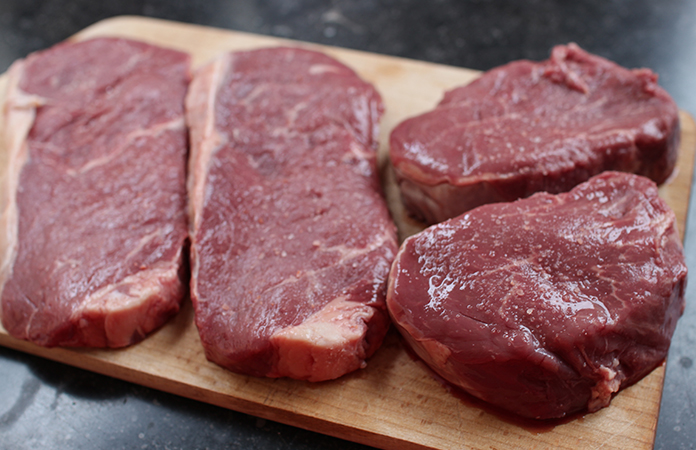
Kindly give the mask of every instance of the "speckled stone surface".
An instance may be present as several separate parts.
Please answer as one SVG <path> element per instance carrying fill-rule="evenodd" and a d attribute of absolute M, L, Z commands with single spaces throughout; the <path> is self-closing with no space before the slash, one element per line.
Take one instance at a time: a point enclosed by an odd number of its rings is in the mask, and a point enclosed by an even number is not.
<path fill-rule="evenodd" d="M 660 84 L 672 94 L 681 109 L 696 113 L 696 2 L 677 0 L 650 1 L 594 0 L 570 2 L 543 0 L 516 1 L 476 0 L 329 1 L 303 0 L 234 1 L 226 0 L 165 0 L 102 2 L 87 0 L 1 0 L 0 5 L 0 72 L 5 71 L 14 60 L 56 43 L 99 20 L 118 15 L 140 15 L 302 40 L 483 70 L 520 58 L 545 59 L 553 45 L 573 41 L 590 51 L 629 67 L 650 67 L 660 75 Z M 88 372 L 0 347 L 0 449 L 208 449 L 358 449 L 367 447 L 207 405 Z M 667 364 L 667 374 L 655 448 L 663 450 L 696 448 L 696 367 L 696 282 L 687 288 L 687 310 L 679 323 Z M 691 207 L 685 243 L 688 267 L 696 269 L 696 227 Z"/>

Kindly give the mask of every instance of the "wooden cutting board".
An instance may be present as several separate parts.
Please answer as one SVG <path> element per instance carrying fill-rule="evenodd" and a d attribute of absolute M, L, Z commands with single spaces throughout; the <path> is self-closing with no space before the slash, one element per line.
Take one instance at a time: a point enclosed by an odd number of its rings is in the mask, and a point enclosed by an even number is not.
<path fill-rule="evenodd" d="M 608 408 L 560 423 L 537 425 L 522 423 L 501 415 L 476 402 L 452 395 L 404 350 L 397 335 L 391 331 L 382 347 L 369 361 L 367 368 L 330 382 L 313 383 L 284 379 L 263 379 L 233 374 L 205 360 L 193 320 L 191 302 L 186 302 L 180 314 L 142 343 L 120 350 L 48 349 L 12 338 L 0 327 L 0 344 L 9 347 L 146 386 L 265 418 L 385 449 L 652 449 L 664 376 L 664 366 L 659 367 L 639 383 L 619 393 Z M 287 44 L 319 49 L 344 62 L 377 87 L 384 99 L 387 108 L 382 125 L 380 156 L 389 200 L 402 237 L 419 230 L 420 225 L 406 218 L 399 202 L 386 156 L 388 133 L 398 121 L 434 107 L 446 89 L 472 81 L 479 73 L 470 70 L 216 29 L 136 17 L 119 17 L 100 22 L 77 34 L 75 40 L 107 35 L 129 37 L 190 52 L 196 66 L 225 51 Z M 675 211 L 683 234 L 690 191 L 696 141 L 696 128 L 692 117 L 682 111 L 682 141 L 677 173 L 661 190 L 661 194 Z M 5 76 L 0 81 L 0 92 L 4 92 Z"/>

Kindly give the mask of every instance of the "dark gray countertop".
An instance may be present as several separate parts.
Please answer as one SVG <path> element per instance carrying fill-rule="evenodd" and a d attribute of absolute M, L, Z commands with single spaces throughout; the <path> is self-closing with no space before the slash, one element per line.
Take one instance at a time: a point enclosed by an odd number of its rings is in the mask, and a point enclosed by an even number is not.
<path fill-rule="evenodd" d="M 684 110 L 696 115 L 696 3 L 685 0 L 649 1 L 595 0 L 580 2 L 529 0 L 525 2 L 485 0 L 323 1 L 286 0 L 250 1 L 127 0 L 108 2 L 85 0 L 1 0 L 0 5 L 0 73 L 15 59 L 49 46 L 102 19 L 118 15 L 142 15 L 327 44 L 483 70 L 520 58 L 545 59 L 552 45 L 574 41 L 587 50 L 629 67 L 650 67 L 660 75 L 660 82 Z M 242 449 L 354 449 L 366 447 L 156 391 L 0 347 L 0 449 L 98 448 L 123 449 L 237 448 Z M 687 309 L 678 326 L 667 364 L 667 373 L 655 449 L 684 449 L 696 447 L 696 320 L 696 293 L 692 282 L 687 291 Z M 685 242 L 688 267 L 696 268 L 696 227 L 691 207 Z"/>

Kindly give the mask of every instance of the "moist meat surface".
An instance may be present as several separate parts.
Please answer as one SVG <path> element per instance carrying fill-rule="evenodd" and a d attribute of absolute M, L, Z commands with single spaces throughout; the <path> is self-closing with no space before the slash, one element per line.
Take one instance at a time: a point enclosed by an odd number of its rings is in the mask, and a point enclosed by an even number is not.
<path fill-rule="evenodd" d="M 440 222 L 486 203 L 517 200 L 539 191 L 555 193 L 563 192 L 605 170 L 617 170 L 641 174 L 660 184 L 670 175 L 676 161 L 679 134 L 678 109 L 667 93 L 657 85 L 657 76 L 647 69 L 628 70 L 602 58 L 589 54 L 573 44 L 554 48 L 550 59 L 542 62 L 518 61 L 493 69 L 468 85 L 449 91 L 434 110 L 402 122 L 393 131 L 390 138 L 390 153 L 405 204 L 412 213 L 430 223 Z"/>
<path fill-rule="evenodd" d="M 581 184 L 568 193 L 556 195 L 540 193 L 516 202 L 486 205 L 430 228 L 404 241 L 392 268 L 387 303 L 394 322 L 418 355 L 442 377 L 483 400 L 520 415 L 533 418 L 557 418 L 580 410 L 594 411 L 609 404 L 613 394 L 651 372 L 666 355 L 677 320 L 683 311 L 687 269 L 672 212 L 658 196 L 655 184 L 642 176 L 608 171 Z"/>
<path fill-rule="evenodd" d="M 185 176 L 187 152 L 184 99 L 189 79 L 189 58 L 186 54 L 124 39 L 101 38 L 82 42 L 61 44 L 18 61 L 10 68 L 5 117 L 5 146 L 8 157 L 2 193 L 1 246 L 2 324 L 11 335 L 42 345 L 120 347 L 136 342 L 177 312 L 187 284 L 180 279 L 187 228 Z"/>
<path fill-rule="evenodd" d="M 234 371 L 258 376 L 287 377 L 317 381 L 335 378 L 361 367 L 379 345 L 389 325 L 384 298 L 387 274 L 397 248 L 395 230 L 381 193 L 375 158 L 377 126 L 383 107 L 378 93 L 344 65 L 318 52 L 291 48 L 274 48 L 228 54 L 202 68 L 195 76 L 187 100 L 187 115 L 191 128 L 192 153 L 189 182 L 192 232 L 192 295 L 198 328 L 208 359 Z"/>

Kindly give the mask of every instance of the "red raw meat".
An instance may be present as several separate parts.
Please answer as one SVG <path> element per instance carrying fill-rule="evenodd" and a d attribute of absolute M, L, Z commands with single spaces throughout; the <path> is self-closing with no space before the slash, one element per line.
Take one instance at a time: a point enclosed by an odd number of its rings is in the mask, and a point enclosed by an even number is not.
<path fill-rule="evenodd" d="M 286 377 L 316 381 L 332 379 L 359 368 L 380 345 L 389 325 L 385 296 L 388 271 L 397 249 L 396 232 L 381 192 L 376 165 L 376 134 L 383 107 L 378 93 L 347 67 L 322 53 L 292 48 L 274 48 L 227 54 L 202 68 L 194 77 L 187 100 L 187 115 L 191 127 L 192 155 L 189 180 L 192 233 L 192 295 L 200 337 L 209 359 L 233 371 L 257 376 Z"/>
<path fill-rule="evenodd" d="M 434 110 L 402 122 L 393 131 L 390 138 L 390 153 L 405 205 L 413 214 L 430 223 L 437 223 L 486 203 L 516 200 L 540 191 L 555 193 L 563 192 L 605 170 L 619 170 L 647 176 L 659 184 L 666 180 L 674 168 L 678 151 L 679 123 L 677 106 L 668 94 L 657 85 L 657 76 L 647 69 L 627 70 L 607 60 L 590 54 L 572 44 L 554 48 L 550 59 L 542 62 L 516 61 L 489 71 L 470 84 L 450 91 Z"/>
<path fill-rule="evenodd" d="M 391 271 L 387 302 L 394 323 L 418 355 L 439 375 L 475 396 L 516 414 L 537 419 L 556 418 L 581 410 L 595 411 L 608 405 L 614 393 L 644 377 L 664 360 L 678 319 L 683 311 L 687 269 L 673 213 L 658 196 L 656 184 L 642 176 L 608 171 L 581 184 L 569 192 L 556 195 L 540 193 L 516 202 L 486 205 L 432 227 L 404 241 Z"/>
<path fill-rule="evenodd" d="M 176 313 L 186 292 L 184 247 L 187 240 L 186 194 L 185 184 L 187 151 L 184 100 L 189 80 L 189 56 L 183 53 L 125 39 L 101 38 L 75 43 L 63 43 L 19 61 L 10 68 L 6 101 L 5 144 L 8 155 L 2 195 L 0 283 L 3 327 L 13 336 L 46 346 L 76 346 L 121 347 L 136 342 Z"/>

